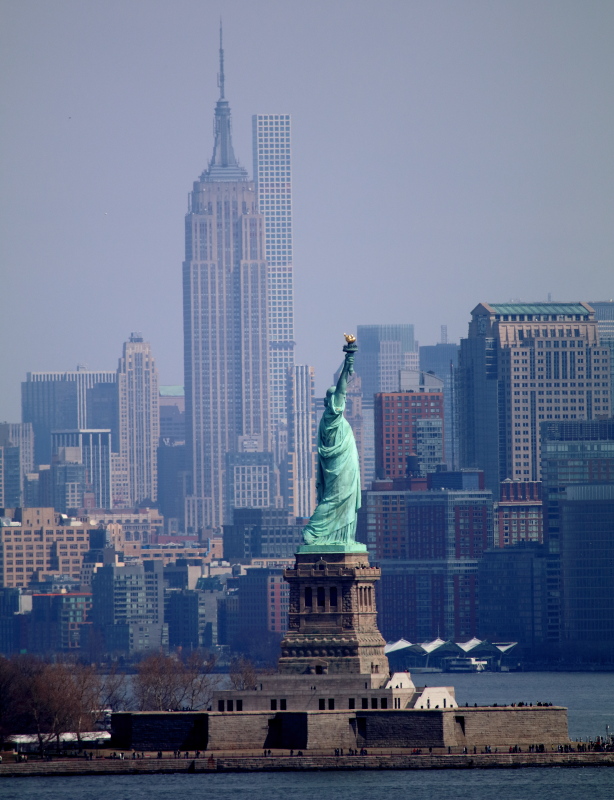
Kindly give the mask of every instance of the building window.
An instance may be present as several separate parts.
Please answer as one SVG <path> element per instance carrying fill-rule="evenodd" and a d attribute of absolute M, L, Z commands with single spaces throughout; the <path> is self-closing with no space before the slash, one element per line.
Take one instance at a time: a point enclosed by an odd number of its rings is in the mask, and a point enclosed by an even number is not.
<path fill-rule="evenodd" d="M 326 703 L 324 698 L 319 698 L 318 702 L 319 704 L 319 710 L 325 710 L 326 706 Z"/>
<path fill-rule="evenodd" d="M 218 703 L 218 711 L 220 712 L 224 712 L 224 700 L 219 700 Z"/>
<path fill-rule="evenodd" d="M 368 698 L 362 698 L 362 709 L 368 709 L 369 705 L 368 704 Z"/>
<path fill-rule="evenodd" d="M 348 707 L 350 710 L 354 710 L 355 708 L 355 698 L 349 698 L 348 701 Z"/>
<path fill-rule="evenodd" d="M 328 709 L 330 710 L 334 710 L 335 706 L 335 702 L 334 698 L 329 698 L 328 703 Z"/>
<path fill-rule="evenodd" d="M 378 707 L 378 701 L 376 697 L 373 697 L 371 700 L 371 708 L 373 709 L 377 709 Z"/>
<path fill-rule="evenodd" d="M 380 705 L 381 709 L 387 709 L 387 698 L 383 697 L 385 698 L 381 698 L 381 703 Z"/>
<path fill-rule="evenodd" d="M 243 706 L 242 701 L 241 699 L 237 699 L 236 704 L 236 710 L 239 712 L 243 710 Z"/>
<path fill-rule="evenodd" d="M 277 700 L 275 699 L 271 699 L 270 704 L 271 709 L 272 711 L 276 711 L 277 709 Z"/>
<path fill-rule="evenodd" d="M 285 711 L 287 708 L 287 703 L 286 699 L 280 699 L 280 710 Z"/>

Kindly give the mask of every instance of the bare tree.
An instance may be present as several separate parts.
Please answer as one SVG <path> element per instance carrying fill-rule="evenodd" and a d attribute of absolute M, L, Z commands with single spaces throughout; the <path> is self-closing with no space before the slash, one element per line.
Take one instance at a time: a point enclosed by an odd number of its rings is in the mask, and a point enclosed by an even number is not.
<path fill-rule="evenodd" d="M 101 681 L 93 667 L 65 662 L 51 664 L 32 656 L 18 656 L 11 659 L 0 658 L 0 735 L 4 738 L 13 733 L 34 733 L 38 739 L 39 749 L 42 755 L 54 739 L 59 750 L 63 733 L 75 732 L 80 744 L 82 732 L 91 729 L 100 709 Z"/>
<path fill-rule="evenodd" d="M 183 671 L 180 662 L 161 653 L 157 653 L 148 656 L 139 663 L 134 681 L 134 687 L 136 703 L 139 710 L 167 710 L 177 708 L 182 693 L 179 672 Z"/>
<path fill-rule="evenodd" d="M 219 677 L 213 674 L 216 661 L 215 657 L 206 657 L 201 651 L 193 651 L 183 661 L 178 655 L 168 656 L 160 653 L 151 655 L 142 660 L 138 666 L 134 682 L 136 705 L 139 710 L 162 710 L 183 708 L 198 709 L 207 707 L 219 682 Z"/>
<path fill-rule="evenodd" d="M 92 665 L 74 664 L 69 669 L 70 684 L 69 689 L 70 695 L 69 718 L 70 730 L 76 734 L 80 750 L 82 746 L 81 737 L 82 733 L 92 729 L 95 722 L 99 715 L 101 692 L 102 687 L 100 678 Z"/>
<path fill-rule="evenodd" d="M 70 703 L 68 685 L 63 665 L 52 665 L 33 659 L 20 663 L 23 670 L 23 693 L 24 705 L 29 718 L 29 728 L 37 735 L 41 756 L 50 744 L 55 737 L 59 749 L 61 734 L 69 731 L 68 710 Z"/>
<path fill-rule="evenodd" d="M 0 750 L 9 735 L 27 730 L 28 723 L 27 710 L 24 703 L 24 675 L 20 667 L 21 657 L 4 658 L 0 655 Z"/>
<path fill-rule="evenodd" d="M 256 689 L 258 677 L 257 671 L 252 661 L 243 656 L 241 656 L 232 660 L 230 667 L 230 680 L 233 687 L 238 690 L 251 690 Z"/>
<path fill-rule="evenodd" d="M 201 651 L 192 651 L 182 664 L 182 679 L 183 695 L 180 702 L 187 705 L 190 709 L 195 710 L 206 708 L 210 705 L 214 692 L 219 684 L 221 678 L 213 673 L 217 659 L 212 654 L 205 658 Z"/>
<path fill-rule="evenodd" d="M 131 701 L 130 682 L 128 676 L 123 672 L 114 664 L 111 668 L 105 675 L 101 676 L 100 693 L 100 704 L 101 708 L 109 708 L 113 711 L 124 710 L 129 710 L 132 704 Z"/>

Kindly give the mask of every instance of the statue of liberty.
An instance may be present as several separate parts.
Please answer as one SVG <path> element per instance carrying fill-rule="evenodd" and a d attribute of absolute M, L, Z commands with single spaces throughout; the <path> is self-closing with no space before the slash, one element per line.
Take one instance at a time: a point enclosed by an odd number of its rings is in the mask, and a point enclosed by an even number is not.
<path fill-rule="evenodd" d="M 360 470 L 357 450 L 353 432 L 343 413 L 345 406 L 348 377 L 352 375 L 354 358 L 358 348 L 354 336 L 346 335 L 345 360 L 336 386 L 328 389 L 324 401 L 325 409 L 319 425 L 318 436 L 318 459 L 316 483 L 317 506 L 302 534 L 305 544 L 298 552 L 324 550 L 354 552 L 366 552 L 366 546 L 355 542 L 357 514 L 361 504 Z"/>

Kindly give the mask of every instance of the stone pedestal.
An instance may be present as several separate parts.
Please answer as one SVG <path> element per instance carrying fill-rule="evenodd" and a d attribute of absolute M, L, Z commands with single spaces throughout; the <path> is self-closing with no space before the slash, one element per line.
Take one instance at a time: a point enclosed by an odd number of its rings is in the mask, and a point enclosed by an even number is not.
<path fill-rule="evenodd" d="M 315 552 L 315 548 L 300 548 L 311 552 L 297 552 L 295 568 L 285 570 L 284 576 L 290 585 L 289 614 L 289 628 L 281 644 L 280 674 L 344 674 L 381 675 L 384 679 L 389 673 L 388 660 L 384 653 L 385 642 L 378 629 L 375 596 L 375 583 L 380 577 L 380 568 L 370 567 L 367 552 L 344 552 L 342 547 L 327 547 Z"/>

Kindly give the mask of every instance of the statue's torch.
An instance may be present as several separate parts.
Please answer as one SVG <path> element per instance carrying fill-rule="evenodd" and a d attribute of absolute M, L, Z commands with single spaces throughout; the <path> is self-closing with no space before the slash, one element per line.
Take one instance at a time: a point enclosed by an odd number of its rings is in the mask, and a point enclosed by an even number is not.
<path fill-rule="evenodd" d="M 353 365 L 354 357 L 358 349 L 355 336 L 351 334 L 343 334 L 346 341 L 343 350 L 346 354 L 346 360 L 348 363 L 348 374 L 351 375 L 354 373 Z"/>

